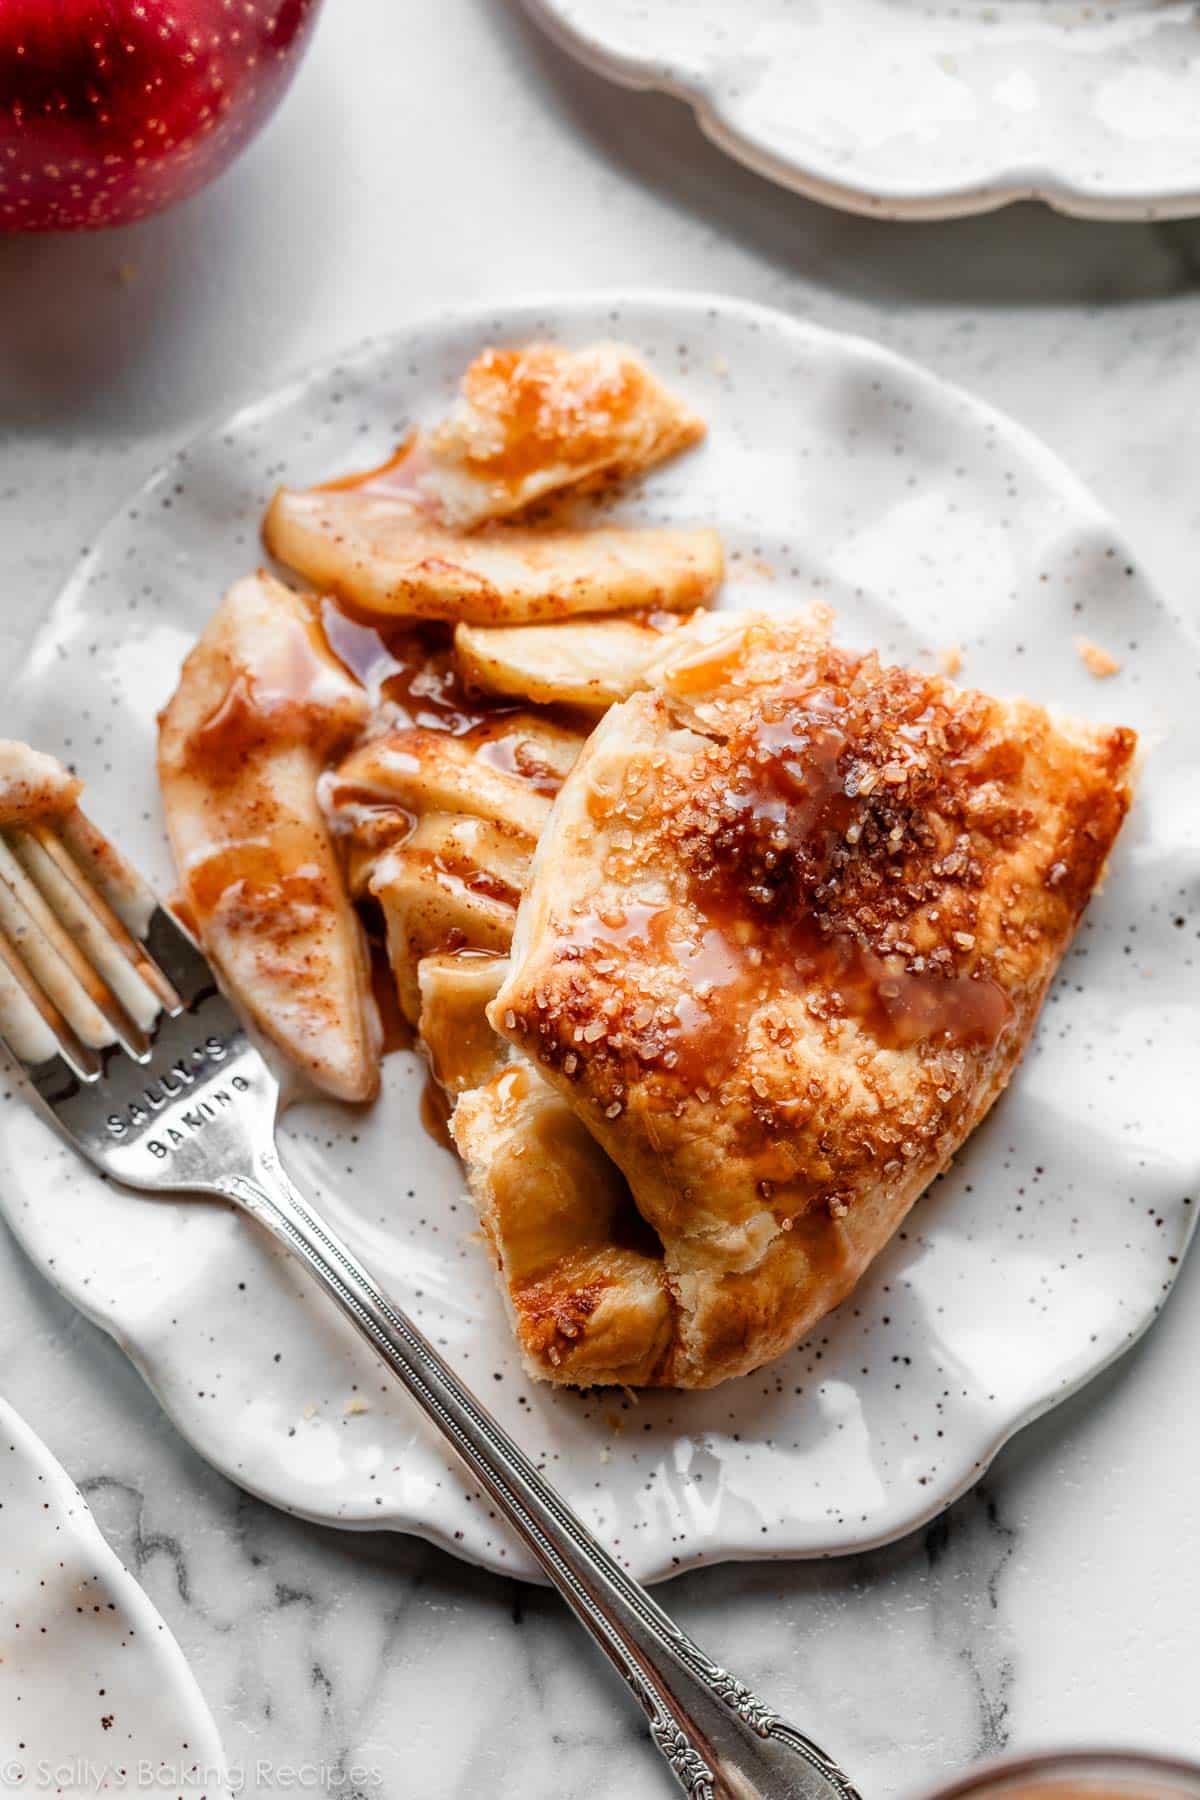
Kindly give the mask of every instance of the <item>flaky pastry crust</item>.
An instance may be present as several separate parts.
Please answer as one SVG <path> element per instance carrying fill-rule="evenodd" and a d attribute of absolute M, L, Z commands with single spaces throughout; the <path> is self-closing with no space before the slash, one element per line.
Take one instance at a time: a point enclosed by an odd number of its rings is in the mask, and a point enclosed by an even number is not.
<path fill-rule="evenodd" d="M 1003 1089 L 1032 1032 L 1048 984 L 1097 881 L 1129 804 L 1133 733 L 1060 720 L 1027 701 L 1002 701 L 832 645 L 824 612 L 790 623 L 743 618 L 724 642 L 663 660 L 651 689 L 610 710 L 562 787 L 520 908 L 510 975 L 488 1011 L 494 1027 L 523 1052 L 626 1177 L 640 1214 L 657 1236 L 672 1322 L 643 1380 L 702 1387 L 748 1371 L 792 1345 L 844 1296 Z M 585 1354 L 587 1323 L 541 1358 L 549 1379 L 630 1379 Z M 633 1290 L 620 1356 L 630 1366 L 639 1294 Z M 614 1257 L 608 1282 L 610 1316 L 625 1280 Z M 568 1278 L 556 1302 L 572 1318 Z"/>
<path fill-rule="evenodd" d="M 467 368 L 453 413 L 426 439 L 431 466 L 422 483 L 448 522 L 467 527 L 517 512 L 553 491 L 633 477 L 700 441 L 706 431 L 702 419 L 662 385 L 629 347 L 601 342 L 576 351 L 544 342 L 516 348 L 488 348 Z"/>

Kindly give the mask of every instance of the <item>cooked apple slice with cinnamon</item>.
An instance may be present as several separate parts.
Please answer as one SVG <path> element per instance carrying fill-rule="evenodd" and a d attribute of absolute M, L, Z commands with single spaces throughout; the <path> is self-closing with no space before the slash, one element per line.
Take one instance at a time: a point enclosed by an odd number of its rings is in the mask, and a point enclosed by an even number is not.
<path fill-rule="evenodd" d="M 472 535 L 444 525 L 413 504 L 408 492 L 372 487 L 368 479 L 360 489 L 344 484 L 304 491 L 281 489 L 273 498 L 263 526 L 269 551 L 317 588 L 335 594 L 371 615 L 417 617 L 486 624 L 516 624 L 643 608 L 679 611 L 703 605 L 718 587 L 724 570 L 719 537 L 709 529 L 607 527 L 593 530 L 498 525 Z"/>
<path fill-rule="evenodd" d="M 354 827 L 357 819 L 368 825 L 372 809 L 386 808 L 415 819 L 433 810 L 496 820 L 535 838 L 540 830 L 562 775 L 543 760 L 543 742 L 557 748 L 565 736 L 576 753 L 583 740 L 527 716 L 506 718 L 458 737 L 418 726 L 391 732 L 355 751 L 323 786 L 323 795 L 332 815 Z"/>
<path fill-rule="evenodd" d="M 456 1096 L 485 1082 L 511 1057 L 510 1047 L 496 1034 L 486 1017 L 486 1008 L 498 991 L 507 971 L 506 958 L 476 949 L 462 949 L 425 956 L 417 966 L 420 997 L 419 1034 L 435 1078 L 447 1096 Z"/>
<path fill-rule="evenodd" d="M 641 669 L 661 643 L 660 630 L 641 618 L 616 617 L 609 619 L 587 618 L 543 625 L 486 627 L 460 625 L 455 632 L 455 660 L 466 682 L 487 694 L 518 697 L 539 704 L 567 704 L 600 709 L 628 696 L 636 684 Z"/>
<path fill-rule="evenodd" d="M 689 610 L 709 599 L 723 573 L 720 541 L 712 530 L 532 527 L 503 522 L 550 494 L 637 474 L 700 439 L 704 423 L 622 346 L 602 344 L 576 352 L 545 344 L 518 350 L 486 350 L 468 369 L 452 416 L 428 433 L 416 433 L 381 467 L 306 490 L 280 489 L 263 522 L 269 550 L 315 585 L 371 612 L 486 624 L 521 623 L 636 609 Z"/>
<path fill-rule="evenodd" d="M 233 999 L 269 1039 L 320 1088 L 342 1099 L 361 1101 L 372 1097 L 378 1086 L 379 1026 L 371 994 L 365 944 L 315 792 L 323 762 L 346 747 L 366 721 L 368 697 L 329 652 L 308 602 L 272 578 L 261 573 L 235 584 L 184 663 L 178 688 L 160 718 L 159 772 L 167 823 L 187 907 Z"/>
<path fill-rule="evenodd" d="M 484 627 L 462 624 L 455 631 L 455 660 L 465 681 L 485 694 L 600 710 L 624 699 L 645 684 L 649 673 L 669 654 L 677 660 L 730 634 L 730 615 L 701 612 L 690 615 L 639 614 L 626 617 L 577 619 L 544 625 Z"/>
<path fill-rule="evenodd" d="M 459 737 L 418 726 L 394 731 L 359 748 L 321 782 L 321 797 L 329 822 L 344 847 L 352 892 L 377 898 L 386 918 L 389 952 L 402 1009 L 414 1024 L 420 1012 L 418 965 L 423 956 L 462 945 L 499 953 L 507 949 L 536 842 L 550 811 L 552 798 L 583 744 L 582 734 L 530 713 L 503 713 Z"/>
<path fill-rule="evenodd" d="M 388 950 L 402 1010 L 412 1024 L 419 1020 L 421 1005 L 418 971 L 421 960 L 450 946 L 467 944 L 502 956 L 511 942 L 520 892 L 482 868 L 473 858 L 450 861 L 427 847 L 426 838 L 441 825 L 437 819 L 422 821 L 407 844 L 397 846 L 378 860 L 371 883 L 371 893 L 380 901 L 386 922 Z"/>

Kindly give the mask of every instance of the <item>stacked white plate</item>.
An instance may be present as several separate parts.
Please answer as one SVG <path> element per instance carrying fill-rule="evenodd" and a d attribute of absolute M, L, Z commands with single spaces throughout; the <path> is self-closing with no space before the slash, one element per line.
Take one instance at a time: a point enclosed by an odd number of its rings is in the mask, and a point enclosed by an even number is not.
<path fill-rule="evenodd" d="M 5 1792 L 102 1793 L 125 1791 L 216 1800 L 228 1793 L 225 1760 L 216 1727 L 179 1648 L 150 1601 L 107 1544 L 79 1490 L 34 1433 L 6 1403 L 0 1400 L 0 1786 Z"/>
<path fill-rule="evenodd" d="M 837 206 L 888 218 L 935 218 L 985 211 L 1020 198 L 1042 198 L 1064 213 L 1141 220 L 1200 212 L 1200 11 L 1193 0 L 915 0 L 567 0 L 525 0 L 529 10 L 560 44 L 597 71 L 627 86 L 660 89 L 690 101 L 708 135 L 758 172 Z"/>

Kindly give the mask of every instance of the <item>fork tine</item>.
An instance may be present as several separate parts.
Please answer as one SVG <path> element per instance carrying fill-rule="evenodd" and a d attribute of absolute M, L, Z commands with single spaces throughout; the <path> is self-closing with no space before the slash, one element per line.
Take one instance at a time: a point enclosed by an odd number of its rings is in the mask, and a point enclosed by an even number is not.
<path fill-rule="evenodd" d="M 147 926 L 143 940 L 147 953 L 173 985 L 189 1008 L 193 1008 L 219 991 L 213 969 L 173 913 L 161 904 L 157 904 Z"/>
<path fill-rule="evenodd" d="M 0 1039 L 52 1102 L 62 1099 L 80 1080 L 91 1082 L 105 1070 L 107 1052 L 123 1047 L 138 1062 L 146 1062 L 163 1016 L 176 1017 L 218 992 L 214 976 L 196 946 L 120 852 L 80 810 L 0 831 Z"/>
<path fill-rule="evenodd" d="M 182 1006 L 193 1007 L 217 991 L 212 970 L 188 933 L 116 847 L 81 810 L 76 809 L 60 822 L 59 835 L 68 858 L 122 923 L 145 954 L 170 996 L 167 1009 L 175 1014 Z"/>
<path fill-rule="evenodd" d="M 136 941 L 144 941 L 150 918 L 159 904 L 157 896 L 137 870 L 81 809 L 76 808 L 54 823 L 69 860 L 98 896 L 102 898 Z"/>
<path fill-rule="evenodd" d="M 143 1031 L 150 1032 L 162 1007 L 172 1013 L 180 1010 L 181 1000 L 98 887 L 92 872 L 80 868 L 65 842 L 43 821 L 18 834 L 17 854 L 62 921 L 77 932 L 93 964 Z"/>
<path fill-rule="evenodd" d="M 117 1035 L 116 1023 L 105 1014 L 106 990 L 15 858 L 4 834 L 0 836 L 0 931 L 16 959 L 24 966 L 33 984 L 81 1042 L 96 1050 L 113 1042 Z"/>
<path fill-rule="evenodd" d="M 94 1049 L 82 1043 L 60 1010 L 41 989 L 6 938 L 0 932 L 0 1039 L 29 1076 L 41 1082 L 48 1073 L 55 1088 L 76 1076 L 92 1080 L 102 1071 L 101 1059 Z"/>
<path fill-rule="evenodd" d="M 138 872 L 80 808 L 76 807 L 54 822 L 73 861 L 135 937 L 143 936 L 146 922 L 157 903 L 156 896 Z"/>

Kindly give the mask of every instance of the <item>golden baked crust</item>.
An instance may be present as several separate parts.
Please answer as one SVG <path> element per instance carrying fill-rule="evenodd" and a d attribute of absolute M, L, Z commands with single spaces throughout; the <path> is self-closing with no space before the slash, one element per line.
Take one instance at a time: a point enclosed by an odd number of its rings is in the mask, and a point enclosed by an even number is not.
<path fill-rule="evenodd" d="M 458 403 L 447 420 L 425 439 L 431 465 L 422 482 L 448 522 L 468 527 L 518 511 L 553 491 L 632 477 L 699 441 L 706 431 L 702 419 L 667 390 L 627 346 L 604 342 L 579 350 L 537 342 L 520 348 L 488 348 L 475 359 L 463 377 Z"/>
<path fill-rule="evenodd" d="M 204 945 L 233 995 L 267 1037 L 324 1090 L 347 1100 L 369 1100 L 378 1087 L 379 1025 L 370 991 L 365 943 L 316 795 L 317 780 L 326 759 L 353 739 L 368 717 L 367 694 L 330 654 L 312 604 L 263 573 L 235 584 L 183 665 L 178 688 L 160 718 L 159 773 L 168 828 L 185 900 Z"/>
<path fill-rule="evenodd" d="M 560 793 L 520 909 L 510 975 L 488 1012 L 494 1026 L 527 1054 L 626 1176 L 640 1212 L 661 1241 L 674 1327 L 651 1381 L 701 1387 L 749 1370 L 790 1346 L 845 1294 L 1002 1090 L 1030 1036 L 1048 983 L 1095 886 L 1129 803 L 1133 733 L 1055 720 L 1040 706 L 998 700 L 831 645 L 825 613 L 795 622 L 741 619 L 725 643 L 662 659 L 654 688 L 613 709 L 592 736 Z"/>
<path fill-rule="evenodd" d="M 463 1093 L 451 1116 L 450 1129 L 493 1252 L 513 1328 L 529 1372 L 538 1378 L 579 1386 L 602 1384 L 649 1385 L 670 1354 L 673 1302 L 665 1277 L 661 1248 L 637 1212 L 624 1177 L 568 1103 L 519 1053 L 481 1085 Z"/>

